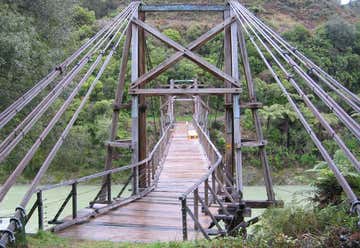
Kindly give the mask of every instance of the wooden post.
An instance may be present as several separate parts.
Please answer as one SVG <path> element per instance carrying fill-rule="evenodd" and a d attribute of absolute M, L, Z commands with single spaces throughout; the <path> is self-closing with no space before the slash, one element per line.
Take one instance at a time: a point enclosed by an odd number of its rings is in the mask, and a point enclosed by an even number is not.
<path fill-rule="evenodd" d="M 188 240 L 187 227 L 187 207 L 186 198 L 182 198 L 184 199 L 181 199 L 181 203 L 182 219 L 182 227 L 183 239 L 184 241 Z"/>
<path fill-rule="evenodd" d="M 139 140 L 138 144 L 139 148 L 139 161 L 146 159 L 147 155 L 147 147 L 146 116 L 146 101 L 145 96 L 141 95 L 139 97 Z M 138 30 L 139 35 L 138 36 L 138 45 L 139 43 L 138 52 L 138 77 L 146 73 L 146 64 L 145 57 L 146 59 L 145 50 L 145 32 L 143 28 L 139 27 Z M 139 167 L 139 178 L 141 178 L 139 181 L 139 188 L 146 188 L 146 167 L 147 166 L 143 165 Z M 141 21 L 145 21 L 145 12 L 139 11 L 139 18 Z"/>
<path fill-rule="evenodd" d="M 44 215 L 43 206 L 42 191 L 38 191 L 37 194 L 37 199 L 38 215 L 38 229 L 40 230 L 44 230 Z"/>
<path fill-rule="evenodd" d="M 243 192 L 242 167 L 241 140 L 240 114 L 240 94 L 233 95 L 233 149 L 235 173 L 235 178 L 237 190 Z M 231 34 L 231 50 L 232 72 L 232 77 L 239 81 L 240 77 L 239 73 L 238 56 L 238 38 L 237 33 L 238 25 L 237 23 L 233 23 L 230 28 Z M 233 11 L 231 9 L 230 14 L 233 14 Z"/>
<path fill-rule="evenodd" d="M 208 178 L 207 178 L 204 183 L 204 196 L 205 200 L 204 200 L 206 205 L 209 206 L 209 189 Z"/>
<path fill-rule="evenodd" d="M 232 116 L 233 118 L 232 107 L 232 97 L 230 94 L 226 94 L 225 97 L 225 139 L 226 143 L 225 152 L 225 169 L 229 175 L 233 175 L 233 121 Z M 224 70 L 228 75 L 232 75 L 232 64 L 231 41 L 231 27 L 225 28 L 224 41 Z M 224 10 L 224 20 L 230 17 L 230 10 Z M 229 88 L 233 86 L 228 82 L 225 81 L 225 86 Z M 234 178 L 230 178 L 231 182 Z"/>
<path fill-rule="evenodd" d="M 249 97 L 249 102 L 256 103 L 257 101 L 255 88 L 251 72 L 246 45 L 246 42 L 244 37 L 243 32 L 240 26 L 238 26 L 238 35 L 240 51 L 247 85 Z M 268 201 L 275 201 L 275 196 L 273 188 L 271 173 L 266 151 L 265 146 L 260 146 L 259 151 L 260 157 L 264 172 L 264 179 L 267 193 Z M 256 137 L 259 144 L 264 142 L 264 138 L 260 119 L 258 113 L 258 109 L 254 108 L 251 108 L 253 118 L 256 132 Z"/>
<path fill-rule="evenodd" d="M 75 219 L 77 218 L 77 183 L 73 183 L 72 186 L 72 218 Z"/>
<path fill-rule="evenodd" d="M 119 80 L 113 107 L 112 121 L 110 134 L 109 141 L 112 142 L 116 140 L 118 125 L 119 118 L 120 106 L 123 100 L 123 98 L 127 68 L 130 46 L 131 44 L 132 28 L 130 25 L 126 34 L 126 39 L 123 47 L 121 64 L 120 67 Z M 107 148 L 107 152 L 105 164 L 105 170 L 110 170 L 112 167 L 113 151 L 114 151 L 112 146 L 108 145 Z M 105 200 L 106 189 L 100 194 L 100 200 Z M 110 185 L 111 183 L 108 177 L 104 177 L 102 184 L 106 183 Z"/>
<path fill-rule="evenodd" d="M 242 178 L 243 174 L 242 169 L 242 162 L 241 145 L 240 114 L 240 99 L 239 95 L 234 95 L 233 98 L 233 103 L 234 133 L 234 141 L 235 159 L 236 181 L 236 188 L 237 190 L 242 192 L 243 190 L 243 182 Z"/>
<path fill-rule="evenodd" d="M 201 122 L 200 117 L 200 110 L 199 101 L 199 97 L 200 96 L 196 95 L 195 94 L 194 99 L 195 111 L 194 109 L 196 121 L 201 125 L 200 120 Z M 197 79 L 194 79 L 194 88 L 197 89 L 198 89 L 198 84 Z"/>
<path fill-rule="evenodd" d="M 194 216 L 196 220 L 199 220 L 199 192 L 197 187 L 194 191 Z M 197 232 L 198 230 L 198 224 L 197 226 L 196 221 L 194 221 L 194 228 Z"/>
<path fill-rule="evenodd" d="M 139 162 L 139 157 L 138 144 L 139 132 L 138 134 L 139 129 L 138 126 L 139 122 L 138 111 L 138 96 L 133 96 L 132 99 L 132 111 L 131 109 L 132 125 L 132 163 L 136 163 Z M 139 193 L 139 180 L 138 182 L 139 176 L 139 168 L 137 167 L 133 169 L 133 183 L 132 185 L 133 195 L 135 195 Z"/>
<path fill-rule="evenodd" d="M 169 100 L 168 102 L 169 106 L 168 107 L 168 111 L 169 119 L 170 123 L 173 123 L 175 121 L 174 118 L 174 103 L 173 96 L 171 95 L 169 95 L 168 100 Z M 175 83 L 173 79 L 171 79 L 170 82 L 170 89 L 174 89 L 175 85 Z"/>
<path fill-rule="evenodd" d="M 135 94 L 132 98 L 132 106 L 131 110 L 132 124 L 132 163 L 136 163 L 139 162 L 139 115 L 139 97 Z M 133 82 L 137 80 L 139 76 L 139 30 L 137 25 L 131 23 L 132 27 L 131 53 L 131 81 Z M 132 194 L 135 195 L 139 193 L 139 168 L 137 167 L 133 169 L 133 173 Z M 133 17 L 138 18 L 138 12 L 135 12 Z"/>
<path fill-rule="evenodd" d="M 109 205 L 112 201 L 112 178 L 110 173 L 109 175 L 107 175 L 107 200 L 107 201 Z"/>

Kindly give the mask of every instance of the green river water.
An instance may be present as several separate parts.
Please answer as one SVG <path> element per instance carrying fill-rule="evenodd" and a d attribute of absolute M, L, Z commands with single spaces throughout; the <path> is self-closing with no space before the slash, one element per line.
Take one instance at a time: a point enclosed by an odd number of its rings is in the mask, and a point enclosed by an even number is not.
<path fill-rule="evenodd" d="M 45 229 L 51 226 L 46 223 L 53 218 L 62 203 L 71 190 L 71 187 L 63 187 L 43 192 L 45 226 Z M 303 200 L 311 197 L 312 187 L 303 185 L 296 186 L 292 185 L 287 186 L 275 186 L 276 199 L 285 201 L 285 204 L 302 204 Z M 27 185 L 17 185 L 12 188 L 0 206 L 0 217 L 5 217 L 12 215 L 15 208 L 19 203 L 24 195 L 28 187 Z M 85 208 L 97 193 L 99 191 L 99 187 L 94 185 L 78 185 L 78 209 Z M 248 200 L 257 200 L 266 199 L 266 194 L 264 186 L 248 186 L 244 188 L 244 198 Z M 27 232 L 37 232 L 37 214 L 36 211 L 26 227 Z M 71 201 L 64 210 L 62 216 L 66 216 L 71 214 Z M 8 218 L 4 218 L 0 224 L 1 229 L 7 224 Z M 29 211 L 35 200 L 35 196 L 27 206 L 27 212 Z M 113 186 L 113 191 L 118 192 L 122 185 Z M 253 210 L 253 216 L 261 214 L 262 210 Z"/>

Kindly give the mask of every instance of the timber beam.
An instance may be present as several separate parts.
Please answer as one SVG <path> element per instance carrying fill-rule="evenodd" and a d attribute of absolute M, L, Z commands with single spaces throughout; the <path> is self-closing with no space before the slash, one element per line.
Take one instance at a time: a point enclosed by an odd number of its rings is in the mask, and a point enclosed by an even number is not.
<path fill-rule="evenodd" d="M 240 86 L 239 80 L 236 79 L 205 60 L 205 59 L 198 55 L 193 52 L 191 48 L 186 48 L 168 37 L 162 33 L 157 29 L 147 24 L 136 18 L 133 18 L 131 22 L 135 24 L 163 42 L 169 46 L 177 50 L 180 54 L 179 60 L 183 55 L 189 59 L 196 64 L 207 71 L 211 73 L 218 78 L 222 80 L 225 80 L 237 87 L 241 87 Z M 134 86 L 139 82 L 135 81 L 132 87 L 136 87 Z M 231 21 L 231 18 L 228 19 Z"/>
<path fill-rule="evenodd" d="M 284 202 L 282 201 L 270 200 L 266 201 L 258 200 L 246 200 L 244 202 L 247 207 L 259 209 L 263 209 L 271 207 L 280 207 L 280 208 L 284 207 Z"/>
<path fill-rule="evenodd" d="M 229 8 L 229 6 L 221 5 L 196 4 L 157 4 L 155 5 L 141 5 L 140 10 L 140 11 L 147 12 L 222 12 L 225 10 Z"/>
<path fill-rule="evenodd" d="M 241 89 L 239 88 L 213 88 L 191 89 L 164 89 L 161 88 L 157 89 L 131 89 L 128 94 L 135 95 L 155 96 L 170 95 L 214 95 L 233 94 L 237 94 L 241 93 Z"/>
<path fill-rule="evenodd" d="M 129 140 L 121 140 L 109 141 L 105 142 L 106 145 L 111 147 L 122 148 L 126 148 L 130 149 L 131 147 L 132 142 L 129 138 Z"/>
<path fill-rule="evenodd" d="M 219 69 L 206 61 L 199 56 L 193 53 L 192 51 L 200 47 L 219 33 L 225 28 L 233 23 L 235 19 L 234 16 L 228 18 L 221 23 L 214 27 L 196 40 L 191 43 L 185 48 L 179 44 L 172 40 L 162 34 L 157 30 L 137 19 L 133 19 L 133 23 L 137 24 L 151 34 L 164 42 L 178 51 L 163 62 L 155 68 L 141 76 L 137 79 L 132 81 L 132 88 L 140 87 L 156 77 L 169 68 L 177 62 L 184 56 L 186 56 L 196 63 L 201 67 L 213 74 L 217 77 L 230 82 L 236 87 L 240 87 L 240 83 L 235 80 L 229 75 L 223 72 Z"/>

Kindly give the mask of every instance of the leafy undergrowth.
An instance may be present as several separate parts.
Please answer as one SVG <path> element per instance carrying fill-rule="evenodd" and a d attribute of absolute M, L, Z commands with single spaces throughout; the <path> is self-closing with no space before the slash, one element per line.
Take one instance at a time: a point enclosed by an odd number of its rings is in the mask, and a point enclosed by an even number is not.
<path fill-rule="evenodd" d="M 275 247 L 279 248 L 315 247 L 360 247 L 360 233 L 357 225 L 358 217 L 349 213 L 349 205 L 344 202 L 338 205 L 332 205 L 322 208 L 314 207 L 310 204 L 300 207 L 289 207 L 282 209 L 270 209 L 266 211 L 262 217 L 261 223 L 255 226 L 249 239 L 253 247 Z"/>

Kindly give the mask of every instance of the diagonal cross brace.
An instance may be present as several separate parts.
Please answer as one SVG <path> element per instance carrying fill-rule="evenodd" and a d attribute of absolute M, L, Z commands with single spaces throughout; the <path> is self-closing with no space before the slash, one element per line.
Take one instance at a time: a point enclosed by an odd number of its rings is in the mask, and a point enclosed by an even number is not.
<path fill-rule="evenodd" d="M 220 24 L 216 26 L 206 33 L 201 36 L 193 42 L 189 44 L 187 48 L 174 41 L 156 29 L 136 18 L 132 20 L 133 23 L 139 26 L 157 38 L 170 46 L 178 51 L 155 68 L 143 75 L 133 82 L 131 87 L 134 88 L 144 85 L 147 82 L 155 78 L 170 67 L 177 62 L 184 56 L 188 58 L 197 64 L 202 68 L 208 71 L 217 77 L 230 83 L 236 87 L 240 88 L 240 83 L 234 78 L 208 62 L 204 59 L 192 51 L 201 46 L 212 38 L 220 32 L 225 28 L 230 25 L 235 21 L 234 17 L 230 17 Z"/>

